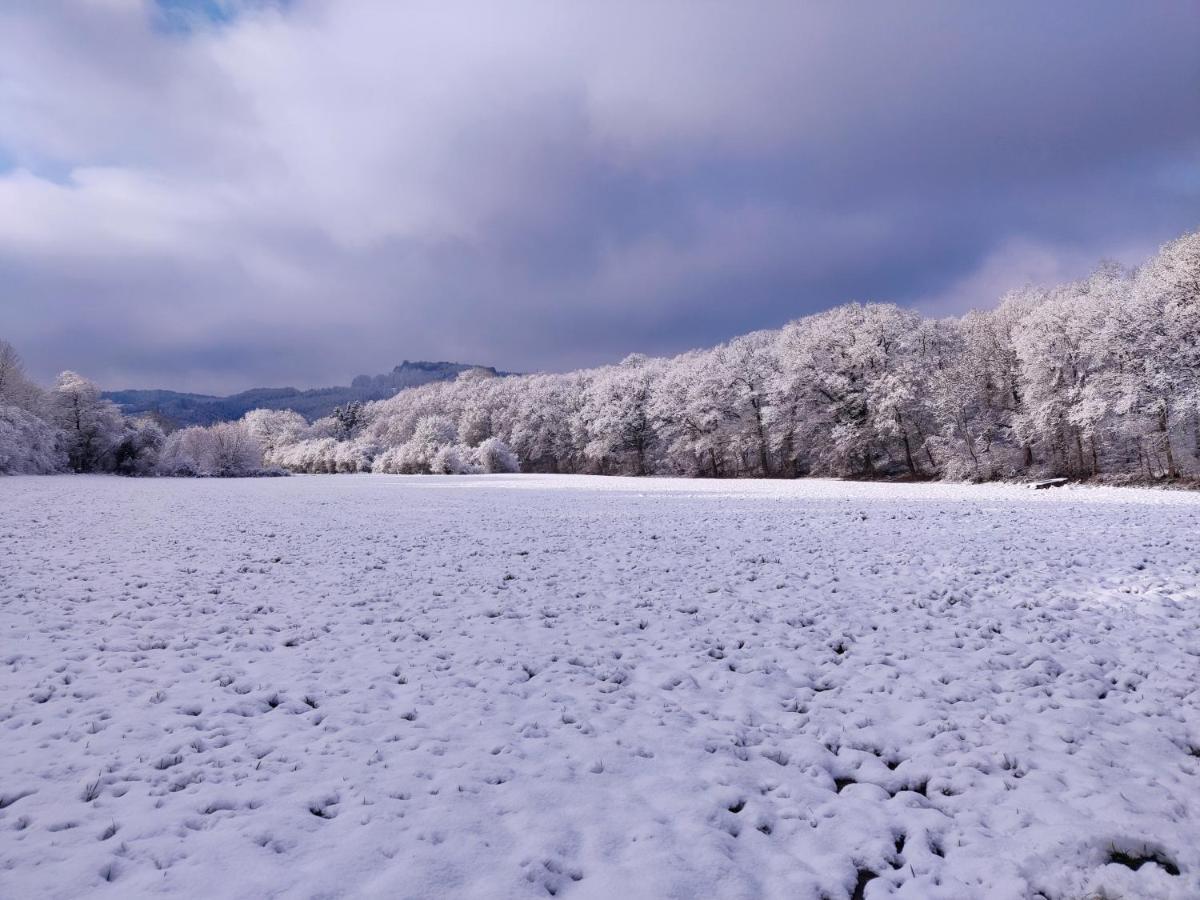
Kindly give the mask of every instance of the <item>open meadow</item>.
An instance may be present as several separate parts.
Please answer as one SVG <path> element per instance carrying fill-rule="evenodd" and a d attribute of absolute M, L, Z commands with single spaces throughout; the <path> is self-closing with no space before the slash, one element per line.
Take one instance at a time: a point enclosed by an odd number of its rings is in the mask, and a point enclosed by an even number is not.
<path fill-rule="evenodd" d="M 791 481 L 715 481 L 517 475 L 468 477 L 315 476 L 238 480 L 73 476 L 0 479 L 0 896 L 665 898 L 1179 898 L 1200 897 L 1200 495 L 1153 490 Z"/>

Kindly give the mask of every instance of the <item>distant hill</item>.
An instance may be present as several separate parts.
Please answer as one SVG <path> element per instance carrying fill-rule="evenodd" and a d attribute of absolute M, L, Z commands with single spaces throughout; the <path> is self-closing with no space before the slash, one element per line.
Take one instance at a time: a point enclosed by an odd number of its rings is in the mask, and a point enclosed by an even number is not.
<path fill-rule="evenodd" d="M 350 385 L 302 390 L 291 388 L 256 388 L 225 397 L 161 390 L 126 390 L 105 392 L 104 396 L 116 403 L 125 415 L 154 415 L 173 425 L 182 426 L 240 419 L 247 411 L 257 408 L 288 409 L 296 411 L 311 421 L 330 414 L 335 407 L 351 402 L 386 399 L 404 389 L 436 381 L 451 381 L 465 370 L 482 369 L 498 376 L 510 374 L 488 367 L 448 362 L 405 361 L 390 372 L 378 375 L 358 375 Z"/>

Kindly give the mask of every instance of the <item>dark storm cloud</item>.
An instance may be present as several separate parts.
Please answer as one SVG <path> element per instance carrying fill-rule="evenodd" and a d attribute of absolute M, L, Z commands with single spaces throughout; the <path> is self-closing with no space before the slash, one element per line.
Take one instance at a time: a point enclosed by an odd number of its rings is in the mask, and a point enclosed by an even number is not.
<path fill-rule="evenodd" d="M 1200 20 L 1193 3 L 838 4 L 540 3 L 454 5 L 373 0 L 208 0 L 155 6 L 142 0 L 18 0 L 0 13 L 0 335 L 16 343 L 42 379 L 69 365 L 111 385 L 223 390 L 259 384 L 327 384 L 417 357 L 461 359 L 515 369 L 562 368 L 707 344 L 852 299 L 894 300 L 942 314 L 988 303 L 1025 281 L 1074 277 L 1104 256 L 1134 262 L 1163 241 L 1200 224 Z"/>

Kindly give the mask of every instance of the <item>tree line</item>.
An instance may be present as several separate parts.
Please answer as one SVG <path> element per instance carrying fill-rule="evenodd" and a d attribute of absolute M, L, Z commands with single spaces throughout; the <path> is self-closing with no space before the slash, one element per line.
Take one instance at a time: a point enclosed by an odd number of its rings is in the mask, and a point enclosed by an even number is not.
<path fill-rule="evenodd" d="M 48 393 L 0 366 L 0 471 L 15 471 L 98 470 L 184 474 L 236 474 L 272 467 L 299 472 L 449 473 L 511 471 L 715 477 L 796 477 L 812 475 L 990 480 L 1038 475 L 1147 480 L 1200 476 L 1200 236 L 1200 231 L 1172 241 L 1136 270 L 1103 263 L 1087 278 L 1051 287 L 1029 287 L 1007 294 L 996 308 L 937 320 L 894 305 L 851 303 L 791 322 L 781 329 L 747 334 L 716 347 L 662 359 L 633 354 L 618 364 L 566 373 L 500 377 L 484 370 L 464 371 L 456 380 L 407 389 L 384 401 L 348 404 L 314 423 L 291 411 L 254 410 L 219 436 L 210 429 L 187 429 L 167 436 L 144 421 L 123 421 L 85 380 L 66 372 Z"/>

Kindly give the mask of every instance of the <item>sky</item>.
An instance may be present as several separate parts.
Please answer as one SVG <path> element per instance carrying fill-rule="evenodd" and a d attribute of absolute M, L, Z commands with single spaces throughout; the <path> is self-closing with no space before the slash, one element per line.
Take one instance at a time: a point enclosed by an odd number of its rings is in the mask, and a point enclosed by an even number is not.
<path fill-rule="evenodd" d="M 654 2 L 319 0 L 7 0 L 0 4 L 0 337 L 13 343 L 41 382 L 70 367 L 106 386 L 228 392 L 255 386 L 346 384 L 355 374 L 387 371 L 403 359 L 448 359 L 518 371 L 559 370 L 708 345 L 852 300 L 898 302 L 938 316 L 994 305 L 1006 290 L 1082 276 L 1102 258 L 1134 264 L 1200 222 L 1200 2 L 862 2 Z"/>

